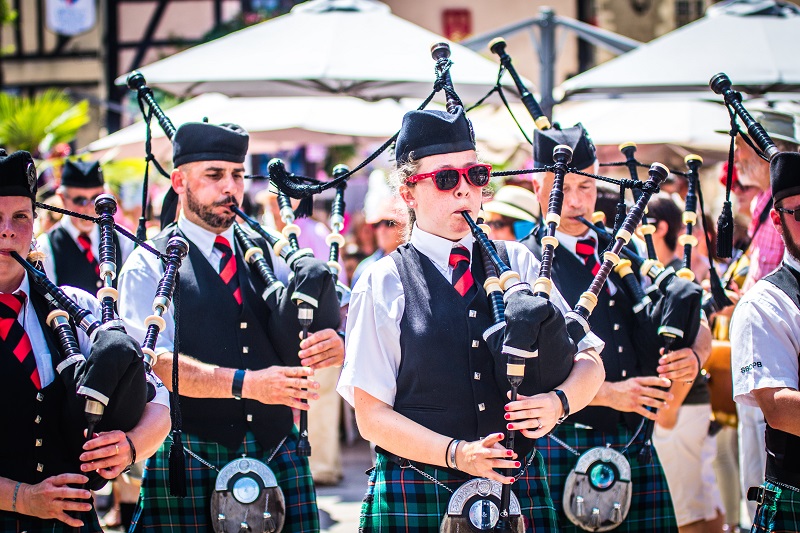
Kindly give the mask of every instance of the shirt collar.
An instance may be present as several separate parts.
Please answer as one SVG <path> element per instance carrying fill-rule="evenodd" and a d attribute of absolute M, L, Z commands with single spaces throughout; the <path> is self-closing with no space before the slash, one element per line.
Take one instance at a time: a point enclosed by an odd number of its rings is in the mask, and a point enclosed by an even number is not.
<path fill-rule="evenodd" d="M 789 266 L 800 273 L 800 260 L 793 257 L 789 252 L 787 248 L 784 252 L 783 261 Z"/>
<path fill-rule="evenodd" d="M 579 240 L 590 238 L 595 239 L 596 244 L 598 241 L 597 233 L 591 229 L 587 229 L 586 233 L 580 236 L 575 236 L 569 235 L 559 230 L 556 230 L 556 237 L 560 245 L 577 257 L 576 247 Z M 597 244 L 595 247 L 595 253 L 597 253 Z"/>
<path fill-rule="evenodd" d="M 183 210 L 181 212 L 177 224 L 180 230 L 207 259 L 211 259 L 217 234 L 210 231 L 194 223 L 184 216 Z M 233 228 L 232 226 L 223 231 L 220 235 L 226 238 L 233 249 L 235 249 L 233 234 Z"/>
<path fill-rule="evenodd" d="M 411 244 L 420 252 L 426 256 L 443 271 L 447 271 L 449 267 L 449 260 L 451 249 L 457 245 L 463 245 L 471 254 L 473 249 L 474 239 L 473 235 L 469 233 L 458 241 L 454 242 L 448 239 L 433 234 L 420 229 L 415 222 L 411 237 Z"/>

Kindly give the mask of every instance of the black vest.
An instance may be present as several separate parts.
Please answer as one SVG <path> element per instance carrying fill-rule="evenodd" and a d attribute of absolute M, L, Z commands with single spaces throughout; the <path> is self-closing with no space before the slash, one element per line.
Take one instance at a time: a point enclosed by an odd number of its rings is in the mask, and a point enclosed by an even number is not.
<path fill-rule="evenodd" d="M 260 296 L 265 288 L 259 278 L 251 275 L 249 267 L 242 259 L 242 251 L 234 244 L 238 275 L 243 303 L 240 307 L 218 273 L 190 240 L 190 250 L 179 271 L 180 277 L 177 302 L 180 306 L 177 329 L 180 352 L 205 363 L 231 368 L 257 370 L 284 363 L 272 347 L 266 328 L 269 310 Z M 230 449 L 238 449 L 249 429 L 263 447 L 272 448 L 291 431 L 293 421 L 291 408 L 281 405 L 268 405 L 252 400 L 193 398 L 180 396 L 184 431 L 221 444 Z M 170 237 L 180 233 L 175 224 L 171 224 L 154 239 L 154 246 L 163 253 Z"/>
<path fill-rule="evenodd" d="M 38 391 L 8 346 L 4 341 L 0 346 L 0 404 L 3 408 L 0 418 L 4 436 L 0 439 L 0 476 L 32 484 L 38 483 L 49 477 L 64 473 L 80 473 L 79 446 L 83 441 L 81 426 L 67 416 L 67 390 L 56 372 L 54 382 Z M 49 308 L 43 297 L 33 290 L 30 297 L 36 312 L 36 317 L 41 325 L 50 352 L 54 370 L 62 358 L 51 330 L 44 322 Z"/>
<path fill-rule="evenodd" d="M 66 229 L 59 225 L 47 234 L 51 245 L 55 272 L 46 273 L 56 285 L 68 285 L 82 289 L 91 294 L 96 294 L 102 283 L 97 274 L 93 265 L 87 261 L 85 253 L 78 245 Z M 115 231 L 114 238 L 117 261 L 117 273 L 122 268 L 122 255 L 118 235 Z M 116 277 L 113 284 L 116 288 Z M 99 257 L 95 258 L 99 263 Z"/>
<path fill-rule="evenodd" d="M 767 478 L 788 484 L 796 487 L 800 486 L 800 437 L 771 427 L 767 423 L 766 430 L 766 445 L 767 451 L 766 474 Z M 786 293 L 800 311 L 800 273 L 783 263 L 780 268 L 763 279 L 771 283 Z"/>
<path fill-rule="evenodd" d="M 609 278 L 618 289 L 612 298 L 605 289 L 600 292 L 598 302 L 589 319 L 591 330 L 606 343 L 601 355 L 605 369 L 605 381 L 615 382 L 638 376 L 645 375 L 644 368 L 654 368 L 660 355 L 656 353 L 640 353 L 630 335 L 636 326 L 632 302 L 621 288 L 622 282 L 618 275 L 612 272 Z M 581 295 L 590 285 L 594 277 L 582 260 L 563 248 L 557 248 L 553 259 L 552 280 L 570 307 L 574 308 Z M 641 416 L 634 413 L 623 413 L 607 407 L 588 406 L 578 412 L 570 415 L 569 421 L 590 426 L 601 431 L 615 431 L 618 423 L 623 422 L 631 429 L 635 429 L 641 421 Z M 542 251 L 540 240 L 542 235 L 540 227 L 519 242 L 530 249 L 541 261 Z"/>
<path fill-rule="evenodd" d="M 484 331 L 493 324 L 487 296 L 482 287 L 485 275 L 476 244 L 472 252 L 471 270 L 478 290 L 472 298 L 462 297 L 437 269 L 429 259 L 407 243 L 390 254 L 397 266 L 405 297 L 405 308 L 400 324 L 401 363 L 398 372 L 394 411 L 438 433 L 469 441 L 497 432 L 505 432 L 504 406 L 508 401 L 505 394 L 511 387 L 500 388 L 496 380 L 493 357 L 482 337 Z M 517 437 L 515 448 L 522 457 L 533 445 L 529 439 Z"/>

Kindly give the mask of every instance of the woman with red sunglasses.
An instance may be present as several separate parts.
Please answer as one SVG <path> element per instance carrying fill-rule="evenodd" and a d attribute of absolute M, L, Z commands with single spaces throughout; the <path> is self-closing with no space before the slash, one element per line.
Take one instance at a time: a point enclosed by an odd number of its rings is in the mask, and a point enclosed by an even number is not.
<path fill-rule="evenodd" d="M 556 515 L 548 490 L 543 462 L 530 440 L 546 435 L 561 418 L 587 405 L 602 382 L 604 372 L 598 355 L 603 343 L 591 333 L 580 343 L 572 373 L 556 391 L 508 402 L 508 388 L 495 378 L 493 358 L 482 335 L 493 324 L 483 283 L 485 277 L 481 260 L 471 261 L 478 249 L 462 212 L 477 217 L 492 168 L 478 161 L 471 125 L 460 107 L 455 114 L 441 111 L 412 111 L 405 115 L 395 151 L 398 167 L 393 175 L 394 184 L 409 210 L 413 227 L 409 242 L 370 266 L 353 289 L 347 328 L 347 358 L 337 390 L 354 406 L 361 434 L 376 444 L 377 462 L 371 473 L 361 516 L 361 531 L 437 531 L 453 491 L 472 478 L 481 477 L 513 485 L 527 531 L 557 531 Z M 533 282 L 538 276 L 539 261 L 522 245 L 496 243 L 523 281 Z M 521 430 L 513 451 L 503 446 L 505 429 Z M 551 302 L 563 312 L 569 311 L 563 299 L 554 289 Z M 495 469 L 514 469 L 515 476 L 502 475 Z M 496 508 L 487 514 L 496 522 Z"/>

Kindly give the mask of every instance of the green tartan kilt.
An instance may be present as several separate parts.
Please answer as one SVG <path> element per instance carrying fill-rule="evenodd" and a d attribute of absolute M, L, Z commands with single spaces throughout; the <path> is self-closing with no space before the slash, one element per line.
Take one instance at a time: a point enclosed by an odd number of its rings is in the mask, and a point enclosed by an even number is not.
<path fill-rule="evenodd" d="M 0 511 L 0 532 L 9 533 L 102 533 L 103 531 L 99 524 L 99 521 L 94 507 L 91 511 L 83 513 L 78 513 L 80 519 L 84 522 L 84 526 L 80 528 L 73 528 L 58 520 L 45 520 L 37 518 L 4 511 Z M 76 513 L 70 512 L 71 516 L 76 516 Z"/>
<path fill-rule="evenodd" d="M 772 533 L 795 533 L 800 531 L 800 493 L 774 484 L 766 481 L 762 486 L 769 490 L 774 491 L 774 494 L 765 493 L 764 502 L 758 505 L 751 533 L 767 532 Z"/>
<path fill-rule="evenodd" d="M 666 479 L 655 449 L 652 446 L 652 462 L 646 465 L 638 463 L 638 455 L 644 440 L 643 430 L 624 455 L 631 465 L 632 496 L 630 510 L 625 521 L 614 532 L 678 532 L 673 506 Z M 537 439 L 536 444 L 544 459 L 544 466 L 547 472 L 551 495 L 558 513 L 559 523 L 562 531 L 578 533 L 584 531 L 570 522 L 563 510 L 563 492 L 567 477 L 579 458 L 548 437 Z M 616 433 L 608 433 L 592 429 L 581 428 L 567 422 L 556 427 L 551 433 L 581 454 L 594 447 L 610 445 L 614 449 L 620 452 L 634 434 L 625 426 L 620 424 Z"/>
<path fill-rule="evenodd" d="M 213 533 L 210 514 L 210 499 L 214 489 L 217 472 L 209 468 L 190 455 L 186 454 L 187 495 L 184 499 L 170 496 L 168 487 L 170 438 L 168 438 L 155 455 L 147 460 L 137 509 L 134 515 L 130 531 Z M 298 438 L 298 431 L 294 428 L 280 449 L 268 465 L 274 473 L 286 500 L 286 517 L 283 533 L 318 532 L 320 527 L 315 491 L 307 458 L 297 456 L 295 451 Z M 242 445 L 236 450 L 231 450 L 215 442 L 204 441 L 193 435 L 183 434 L 184 446 L 219 469 L 234 459 L 247 455 L 266 462 L 273 450 L 264 450 L 256 440 L 252 433 L 248 432 Z"/>
<path fill-rule="evenodd" d="M 376 466 L 370 472 L 367 491 L 362 506 L 359 531 L 367 533 L 432 532 L 438 531 L 452 493 L 422 476 L 411 468 L 401 467 L 383 454 L 378 452 Z M 519 500 L 527 533 L 558 531 L 556 514 L 549 492 L 541 456 L 537 451 L 535 457 L 523 476 L 512 487 Z M 454 490 L 472 477 L 467 475 L 459 475 L 447 470 L 416 463 L 417 468 Z"/>

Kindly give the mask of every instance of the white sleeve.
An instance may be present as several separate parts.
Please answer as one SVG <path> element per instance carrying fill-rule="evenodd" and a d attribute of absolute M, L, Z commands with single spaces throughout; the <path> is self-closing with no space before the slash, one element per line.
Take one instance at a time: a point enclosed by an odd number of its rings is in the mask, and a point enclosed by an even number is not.
<path fill-rule="evenodd" d="M 735 402 L 747 405 L 758 406 L 752 391 L 757 389 L 783 387 L 798 389 L 798 355 L 800 348 L 797 335 L 792 329 L 792 319 L 783 318 L 796 316 L 796 307 L 788 300 L 784 302 L 779 301 L 780 296 L 763 290 L 756 284 L 735 308 L 731 324 L 731 367 L 733 378 L 733 393 Z M 791 307 L 786 306 L 787 301 Z"/>
<path fill-rule="evenodd" d="M 520 274 L 521 280 L 533 284 L 539 276 L 539 272 L 540 262 L 529 249 L 522 244 L 517 242 L 506 242 L 509 258 L 510 268 Z M 578 351 L 584 351 L 590 348 L 594 348 L 600 354 L 604 347 L 604 342 L 591 331 L 578 344 Z M 557 287 L 553 284 L 550 296 L 550 302 L 565 315 L 571 310 L 563 297 Z"/>
<path fill-rule="evenodd" d="M 377 399 L 390 405 L 394 404 L 397 387 L 396 381 L 401 358 L 400 337 L 400 322 L 403 315 L 405 302 L 401 282 L 394 261 L 391 257 L 385 257 L 370 266 L 360 278 L 352 293 L 347 321 L 345 359 L 337 389 L 340 395 L 354 406 L 354 391 L 356 387 L 363 390 Z"/>
<path fill-rule="evenodd" d="M 144 324 L 145 319 L 153 313 L 152 306 L 158 284 L 163 274 L 161 267 L 160 260 L 148 251 L 139 246 L 131 255 L 123 267 L 119 276 L 118 289 L 120 295 L 118 305 L 120 317 L 123 321 L 127 332 L 141 344 L 144 340 L 147 329 Z M 172 352 L 174 347 L 174 328 L 173 307 L 172 304 L 163 316 L 167 327 L 159 333 L 155 351 L 158 356 L 164 352 Z"/>

